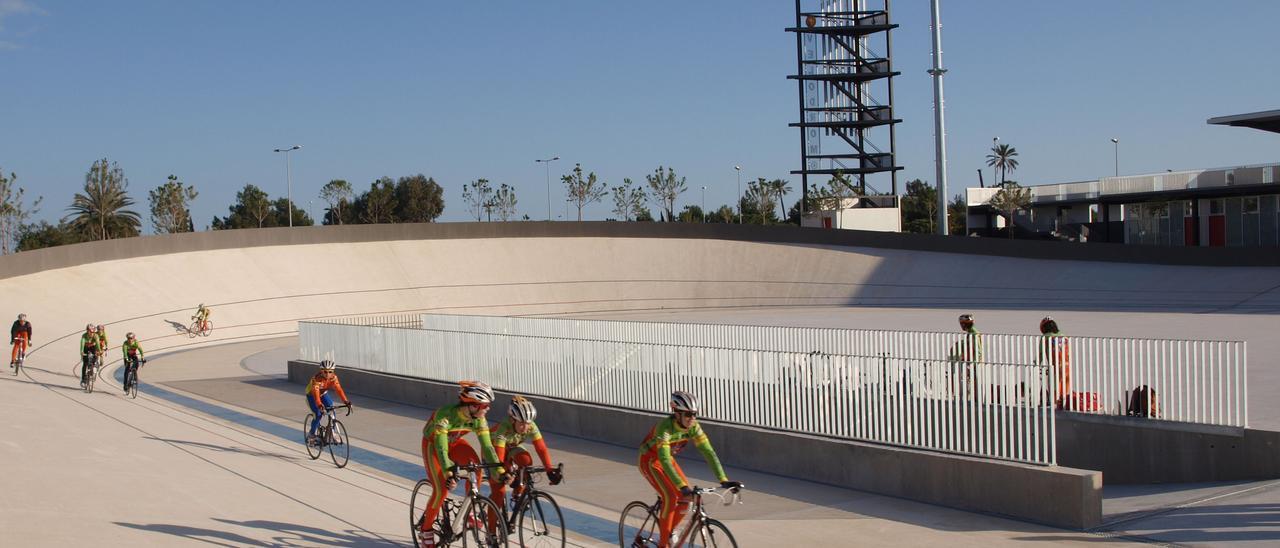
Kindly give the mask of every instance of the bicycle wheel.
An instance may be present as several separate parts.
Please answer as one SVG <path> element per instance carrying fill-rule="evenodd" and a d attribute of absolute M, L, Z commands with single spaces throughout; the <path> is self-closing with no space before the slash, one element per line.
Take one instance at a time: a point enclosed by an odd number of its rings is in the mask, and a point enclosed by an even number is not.
<path fill-rule="evenodd" d="M 138 372 L 136 368 L 130 376 L 130 379 L 128 391 L 129 397 L 135 400 L 137 396 L 138 380 L 137 378 Z"/>
<path fill-rule="evenodd" d="M 656 516 L 652 507 L 640 501 L 633 501 L 624 508 L 619 524 L 619 548 L 650 548 L 658 546 L 660 533 Z"/>
<path fill-rule="evenodd" d="M 471 546 L 482 548 L 498 548 L 507 546 L 507 532 L 501 510 L 491 499 L 477 496 L 472 499 L 468 515 L 464 522 L 464 527 L 462 538 L 464 547 Z"/>
<path fill-rule="evenodd" d="M 349 460 L 349 452 L 350 450 L 349 439 L 342 423 L 335 419 L 332 423 L 328 437 L 325 441 L 327 445 L 332 459 L 334 463 L 338 468 L 342 468 L 346 466 Z"/>
<path fill-rule="evenodd" d="M 198 321 L 194 321 L 191 325 L 187 330 L 190 339 L 198 336 L 199 332 L 200 325 Z"/>
<path fill-rule="evenodd" d="M 708 548 L 737 547 L 736 541 L 730 532 L 724 524 L 714 519 L 707 519 L 703 523 L 690 537 L 689 542 L 689 547 Z"/>
<path fill-rule="evenodd" d="M 423 479 L 418 481 L 413 491 L 410 503 L 410 537 L 414 543 L 415 547 L 422 548 L 417 537 L 421 522 L 425 516 L 427 505 L 434 492 L 434 487 L 428 480 Z M 438 541 L 443 538 L 441 528 L 438 521 L 431 526 Z M 443 508 L 440 515 L 443 516 Z"/>
<path fill-rule="evenodd" d="M 211 321 L 205 321 L 202 327 L 200 332 L 201 336 L 208 337 L 211 333 L 213 325 Z"/>
<path fill-rule="evenodd" d="M 86 393 L 92 393 L 94 384 L 97 377 L 97 363 L 95 358 L 94 360 L 90 362 L 89 370 L 87 372 L 87 377 L 85 389 Z"/>
<path fill-rule="evenodd" d="M 309 413 L 304 420 L 302 429 L 304 446 L 308 455 L 312 461 L 319 458 L 323 450 L 323 446 L 318 443 L 314 446 L 308 443 L 308 438 L 312 421 L 316 418 L 314 414 Z"/>
<path fill-rule="evenodd" d="M 521 547 L 562 547 L 566 546 L 566 540 L 563 516 L 558 504 L 549 493 L 539 491 L 534 493 L 521 509 L 516 521 L 518 538 Z"/>

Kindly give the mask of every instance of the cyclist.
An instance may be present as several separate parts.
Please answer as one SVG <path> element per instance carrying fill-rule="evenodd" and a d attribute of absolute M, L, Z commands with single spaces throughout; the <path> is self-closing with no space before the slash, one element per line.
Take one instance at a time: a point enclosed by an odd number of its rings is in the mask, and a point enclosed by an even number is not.
<path fill-rule="evenodd" d="M 526 440 L 531 441 L 552 485 L 558 485 L 563 478 L 561 472 L 552 468 L 549 451 L 536 423 L 537 411 L 532 402 L 521 396 L 515 396 L 508 408 L 508 419 L 499 425 L 494 432 L 493 443 L 497 458 L 513 476 L 512 492 L 513 498 L 518 498 L 525 488 L 520 482 L 519 468 L 533 466 L 532 457 L 522 444 Z M 491 499 L 502 508 L 505 503 L 506 485 L 496 481 L 490 481 Z"/>
<path fill-rule="evenodd" d="M 25 314 L 19 314 L 16 319 L 11 328 L 11 343 L 13 346 L 11 357 L 11 366 L 16 364 L 19 354 L 25 352 L 31 342 L 32 336 L 32 327 Z"/>
<path fill-rule="evenodd" d="M 457 466 L 480 462 L 475 451 L 462 437 L 469 432 L 476 435 L 486 462 L 493 464 L 501 462 L 492 444 L 485 414 L 494 399 L 494 392 L 488 384 L 476 381 L 460 381 L 459 402 L 436 409 L 423 427 L 422 451 L 427 475 L 434 488 L 428 501 L 423 520 L 419 525 L 419 541 L 425 547 L 435 547 L 435 539 L 431 528 L 447 495 L 457 485 Z M 511 476 L 503 467 L 497 468 L 498 482 L 505 485 L 510 483 Z"/>
<path fill-rule="evenodd" d="M 126 340 L 121 346 L 123 358 L 126 367 L 123 383 L 126 395 L 132 380 L 136 378 L 137 372 L 139 367 L 146 362 L 144 352 L 133 331 L 126 334 Z"/>
<path fill-rule="evenodd" d="M 1071 392 L 1070 353 L 1067 339 L 1061 332 L 1056 322 L 1052 317 L 1046 316 L 1040 322 L 1039 327 L 1042 337 L 1040 345 L 1038 362 L 1050 365 L 1056 374 L 1057 389 L 1055 395 L 1055 405 L 1060 408 L 1067 403 L 1066 399 Z"/>
<path fill-rule="evenodd" d="M 964 333 L 961 340 L 954 344 L 948 355 L 952 378 L 949 383 L 949 390 L 953 395 L 964 384 L 970 385 L 966 388 L 971 391 L 975 389 L 972 371 L 972 364 L 983 361 L 983 338 L 981 332 L 976 329 L 973 314 L 961 314 L 958 319 L 961 328 Z"/>
<path fill-rule="evenodd" d="M 105 352 L 109 346 L 105 326 L 101 324 L 96 326 L 96 330 L 99 340 L 98 352 L 100 365 L 102 363 Z"/>
<path fill-rule="evenodd" d="M 742 484 L 728 479 L 709 440 L 696 419 L 699 408 L 697 397 L 688 392 L 677 390 L 670 395 L 670 405 L 672 414 L 653 427 L 640 447 L 639 466 L 641 473 L 659 495 L 661 502 L 659 521 L 660 539 L 659 548 L 669 547 L 675 526 L 683 519 L 689 508 L 694 492 L 674 457 L 691 441 L 701 453 L 724 489 L 742 489 Z"/>
<path fill-rule="evenodd" d="M 93 324 L 87 324 L 85 332 L 82 335 L 80 342 L 80 348 L 82 361 L 81 380 L 81 387 L 85 386 L 91 372 L 89 368 L 90 356 L 97 356 L 99 352 L 98 348 L 100 341 Z"/>
<path fill-rule="evenodd" d="M 320 369 L 310 380 L 306 388 L 307 402 L 314 416 L 310 429 L 307 441 L 309 445 L 317 445 L 316 435 L 321 419 L 327 410 L 334 406 L 328 392 L 333 389 L 346 405 L 350 407 L 351 403 L 342 388 L 335 371 L 335 364 L 332 360 L 326 359 L 321 362 Z"/>
<path fill-rule="evenodd" d="M 196 320 L 197 331 L 203 330 L 210 314 L 211 310 L 202 303 L 198 307 L 198 309 L 191 319 Z"/>

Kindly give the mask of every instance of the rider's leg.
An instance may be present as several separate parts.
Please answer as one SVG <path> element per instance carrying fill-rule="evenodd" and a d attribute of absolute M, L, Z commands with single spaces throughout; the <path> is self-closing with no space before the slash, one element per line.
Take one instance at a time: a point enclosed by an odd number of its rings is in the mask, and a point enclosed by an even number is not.
<path fill-rule="evenodd" d="M 13 345 L 11 357 L 11 365 L 16 363 L 20 352 L 20 347 L 25 346 L 25 339 L 21 338 L 18 338 Z"/>
<path fill-rule="evenodd" d="M 659 530 L 659 548 L 667 548 L 672 532 L 688 509 L 688 501 L 683 500 L 680 494 L 678 486 L 666 475 L 659 460 L 655 457 L 641 456 L 640 469 L 642 474 L 659 495 L 661 502 L 658 520 Z M 675 465 L 676 471 L 680 476 L 680 480 L 686 482 L 679 466 Z"/>
<path fill-rule="evenodd" d="M 309 430 L 309 435 L 313 437 L 315 436 L 320 423 L 321 418 L 323 417 L 324 411 L 323 409 L 317 406 L 311 394 L 307 394 L 306 397 L 308 405 L 314 417 Z"/>
<path fill-rule="evenodd" d="M 461 466 L 480 463 L 480 459 L 474 449 L 465 441 L 460 439 L 449 445 L 449 458 L 456 465 Z M 469 474 L 465 480 L 465 489 L 470 490 L 471 486 Z"/>
<path fill-rule="evenodd" d="M 428 500 L 423 519 L 420 524 L 420 530 L 427 533 L 420 533 L 419 538 L 424 540 L 428 546 L 434 545 L 434 537 L 430 532 L 432 527 L 448 493 L 444 487 L 446 483 L 445 472 L 435 453 L 435 446 L 428 438 L 424 437 L 421 444 L 424 461 L 424 465 L 428 479 L 433 486 L 432 494 Z"/>
<path fill-rule="evenodd" d="M 82 353 L 81 383 L 83 385 L 87 383 L 88 377 L 89 359 L 90 353 Z"/>

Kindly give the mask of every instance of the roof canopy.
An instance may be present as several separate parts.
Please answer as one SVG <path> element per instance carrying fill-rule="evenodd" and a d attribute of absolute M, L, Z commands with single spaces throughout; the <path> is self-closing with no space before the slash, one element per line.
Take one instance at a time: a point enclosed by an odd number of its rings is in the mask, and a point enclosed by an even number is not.
<path fill-rule="evenodd" d="M 1207 121 L 1208 124 L 1247 127 L 1275 133 L 1280 133 L 1280 109 L 1260 112 L 1212 118 Z"/>

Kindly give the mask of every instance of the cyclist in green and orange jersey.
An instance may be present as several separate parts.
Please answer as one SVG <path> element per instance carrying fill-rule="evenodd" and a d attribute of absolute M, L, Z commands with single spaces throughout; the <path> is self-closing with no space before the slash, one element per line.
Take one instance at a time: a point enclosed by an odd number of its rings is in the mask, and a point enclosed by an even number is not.
<path fill-rule="evenodd" d="M 709 440 L 696 419 L 699 408 L 697 397 L 688 392 L 677 390 L 671 394 L 670 403 L 672 414 L 655 425 L 640 447 L 639 467 L 642 474 L 659 495 L 661 502 L 659 521 L 660 537 L 659 548 L 668 548 L 675 525 L 681 521 L 687 512 L 694 492 L 674 458 L 689 442 L 693 443 L 703 455 L 723 488 L 738 490 L 742 488 L 742 484 L 728 479 Z"/>
<path fill-rule="evenodd" d="M 513 497 L 519 497 L 525 486 L 519 483 L 520 475 L 516 473 L 517 469 L 533 466 L 532 456 L 523 446 L 524 441 L 529 440 L 534 447 L 552 485 L 558 485 L 563 478 L 561 472 L 552 467 L 549 451 L 536 423 L 537 411 L 532 402 L 521 396 L 515 396 L 508 409 L 509 418 L 498 426 L 494 432 L 493 441 L 495 451 L 505 470 L 512 474 L 516 483 L 512 484 Z M 502 508 L 505 503 L 506 485 L 497 481 L 490 481 L 491 499 Z"/>
<path fill-rule="evenodd" d="M 81 378 L 81 387 L 85 386 L 90 373 L 89 368 L 89 361 L 90 356 L 98 356 L 100 340 L 96 332 L 94 324 L 88 324 L 85 331 L 82 335 L 80 342 L 80 349 L 82 361 Z"/>
<path fill-rule="evenodd" d="M 126 334 L 126 340 L 121 347 L 123 359 L 126 368 L 123 379 L 123 387 L 127 395 L 131 381 L 136 377 L 138 368 L 146 362 L 145 355 L 143 350 L 134 333 L 130 332 Z"/>
<path fill-rule="evenodd" d="M 106 331 L 104 325 L 100 324 L 96 326 L 96 330 L 99 340 L 98 352 L 100 360 L 105 356 L 105 352 L 109 346 Z"/>
<path fill-rule="evenodd" d="M 494 392 L 488 384 L 476 381 L 460 381 L 459 402 L 437 409 L 429 418 L 423 429 L 422 451 L 428 479 L 434 487 L 422 520 L 419 524 L 419 539 L 422 546 L 435 547 L 435 539 L 431 528 L 448 493 L 457 483 L 457 465 L 465 465 L 480 462 L 475 450 L 462 437 L 468 433 L 474 433 L 478 439 L 486 462 L 492 464 L 500 462 L 492 443 L 485 414 L 494 400 Z M 510 484 L 511 475 L 499 466 L 497 473 L 501 484 Z"/>

